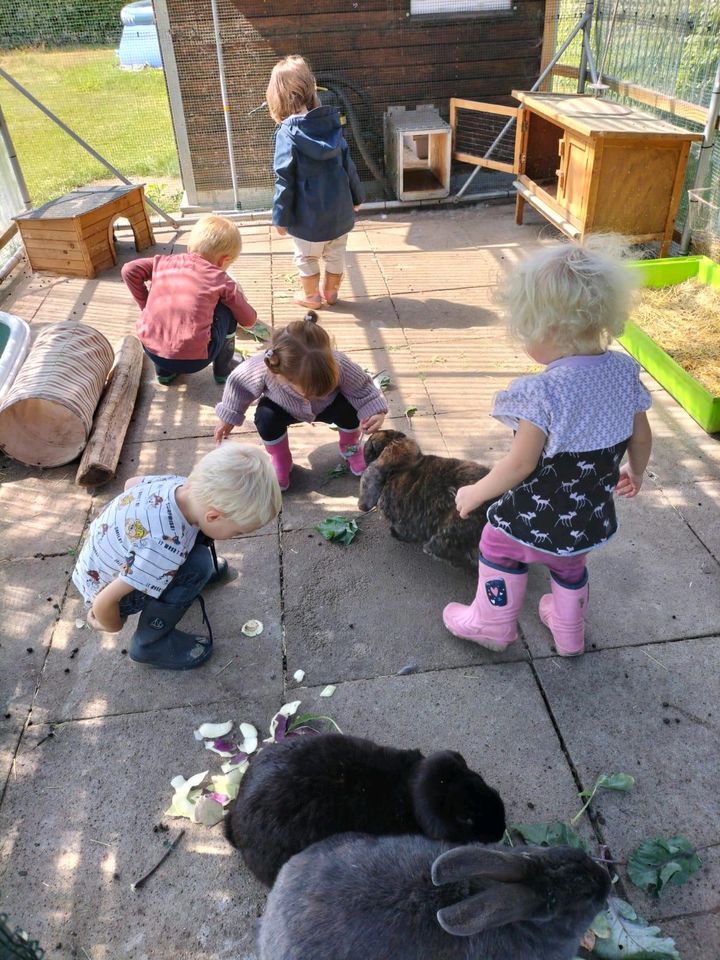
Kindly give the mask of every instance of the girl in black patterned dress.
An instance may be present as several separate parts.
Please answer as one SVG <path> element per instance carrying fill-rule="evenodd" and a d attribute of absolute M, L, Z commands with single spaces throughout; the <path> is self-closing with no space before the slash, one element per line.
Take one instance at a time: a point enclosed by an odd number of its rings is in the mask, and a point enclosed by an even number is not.
<path fill-rule="evenodd" d="M 492 415 L 515 431 L 511 449 L 480 482 L 458 489 L 455 505 L 463 518 L 483 503 L 494 498 L 480 542 L 479 582 L 475 600 L 468 606 L 451 602 L 442 615 L 449 632 L 493 650 L 503 650 L 517 638 L 516 626 L 527 584 L 528 563 L 543 563 L 551 572 L 551 592 L 540 599 L 539 615 L 552 634 L 557 652 L 563 656 L 579 655 L 584 649 L 584 621 L 588 596 L 587 553 L 607 542 L 617 529 L 613 495 L 632 497 L 638 493 L 651 451 L 651 433 L 646 413 L 651 397 L 639 380 L 639 365 L 626 354 L 607 349 L 612 339 L 623 331 L 629 308 L 631 286 L 629 270 L 594 242 L 585 246 L 567 244 L 546 249 L 522 263 L 511 280 L 507 298 L 511 316 L 508 328 L 521 338 L 530 357 L 546 369 L 540 374 L 521 377 L 495 396 Z"/>

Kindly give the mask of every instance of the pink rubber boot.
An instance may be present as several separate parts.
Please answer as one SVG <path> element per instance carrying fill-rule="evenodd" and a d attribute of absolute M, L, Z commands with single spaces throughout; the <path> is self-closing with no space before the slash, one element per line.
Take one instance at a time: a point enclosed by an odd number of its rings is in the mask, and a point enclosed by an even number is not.
<path fill-rule="evenodd" d="M 582 580 L 576 584 L 569 584 L 561 580 L 551 573 L 551 594 L 542 595 L 539 605 L 539 614 L 542 621 L 551 631 L 557 653 L 561 656 L 568 657 L 580 655 L 584 652 L 584 637 L 585 615 L 589 594 L 587 570 Z"/>
<path fill-rule="evenodd" d="M 362 444 L 359 443 L 362 430 L 358 429 L 351 431 L 347 431 L 339 428 L 339 446 L 342 457 L 346 460 L 353 475 L 358 476 L 362 475 L 366 467 Z"/>
<path fill-rule="evenodd" d="M 289 446 L 289 441 L 287 431 L 280 439 L 270 442 L 264 442 L 265 448 L 271 459 L 281 491 L 285 491 L 289 488 L 290 482 L 290 475 L 293 465 L 292 457 Z"/>
<path fill-rule="evenodd" d="M 528 577 L 528 567 L 524 564 L 512 569 L 491 563 L 481 556 L 478 568 L 479 581 L 475 600 L 468 606 L 456 603 L 447 604 L 443 612 L 444 625 L 453 635 L 470 640 L 490 650 L 502 651 L 517 639 L 517 620 L 523 603 Z"/>

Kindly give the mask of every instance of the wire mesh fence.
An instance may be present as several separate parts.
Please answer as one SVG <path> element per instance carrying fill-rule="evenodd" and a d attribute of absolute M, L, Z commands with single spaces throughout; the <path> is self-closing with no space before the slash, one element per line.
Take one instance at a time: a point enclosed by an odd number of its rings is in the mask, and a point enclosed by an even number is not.
<path fill-rule="evenodd" d="M 154 24 L 124 24 L 121 19 L 122 4 L 114 0 L 69 0 L 53 4 L 32 0 L 19 5 L 0 0 L 0 66 L 132 180 L 147 181 L 149 195 L 176 208 L 181 194 L 178 162 L 159 50 L 154 60 L 141 45 L 140 33 L 143 26 L 154 32 Z M 3 79 L 0 88 L 4 113 L 34 206 L 81 186 L 111 180 L 112 175 Z M 147 19 L 153 20 L 150 1 L 132 4 L 136 18 L 144 7 Z M 155 68 L 144 65 L 152 58 Z"/>
<path fill-rule="evenodd" d="M 301 7 L 278 0 L 217 0 L 218 30 L 214 28 L 210 0 L 142 0 L 123 6 L 122 0 L 27 0 L 20 5 L 0 0 L 0 65 L 129 178 L 147 183 L 147 193 L 168 210 L 177 208 L 184 187 L 188 203 L 226 209 L 234 204 L 229 155 L 231 149 L 237 172 L 235 190 L 242 210 L 268 209 L 272 194 L 273 123 L 262 105 L 271 68 L 280 56 L 296 52 L 306 56 L 318 78 L 322 103 L 336 105 L 345 121 L 346 138 L 370 198 L 387 196 L 383 167 L 383 115 L 389 105 L 435 104 L 447 120 L 449 97 L 510 103 L 512 89 L 530 89 L 553 50 L 558 49 L 586 9 L 582 0 L 365 0 L 358 2 L 311 0 Z M 703 0 L 597 0 L 591 37 L 596 61 L 604 74 L 707 107 L 720 48 L 720 8 Z M 77 187 L 110 181 L 111 175 L 13 88 L 0 79 L 1 104 L 35 206 Z M 473 193 L 509 188 L 512 176 L 484 169 L 473 182 Z M 217 47 L 222 49 L 229 98 L 230 148 L 221 94 Z M 714 151 L 708 185 L 716 201 L 720 192 L 720 145 Z M 563 55 L 562 63 L 576 68 L 580 61 L 581 39 L 578 35 Z M 555 75 L 548 86 L 555 91 L 576 91 L 577 79 Z M 456 163 L 452 183 L 454 192 L 473 169 Z M 673 123 L 698 129 L 697 124 L 643 104 Z M 690 164 L 687 183 L 692 184 L 696 159 Z M 605 96 L 620 100 L 621 94 L 608 90 Z M 511 158 L 510 143 L 500 148 Z"/>

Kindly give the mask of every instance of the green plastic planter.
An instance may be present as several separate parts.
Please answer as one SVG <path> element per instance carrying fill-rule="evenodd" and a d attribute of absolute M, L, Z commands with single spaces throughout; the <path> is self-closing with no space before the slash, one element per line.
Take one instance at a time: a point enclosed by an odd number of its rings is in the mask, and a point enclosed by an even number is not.
<path fill-rule="evenodd" d="M 628 322 L 624 333 L 618 340 L 638 361 L 682 406 L 707 432 L 720 432 L 720 397 L 714 395 L 687 372 L 644 332 L 632 322 Z M 629 267 L 642 273 L 642 286 L 658 288 L 677 284 L 695 276 L 700 283 L 720 288 L 720 265 L 702 255 L 634 262 Z"/>

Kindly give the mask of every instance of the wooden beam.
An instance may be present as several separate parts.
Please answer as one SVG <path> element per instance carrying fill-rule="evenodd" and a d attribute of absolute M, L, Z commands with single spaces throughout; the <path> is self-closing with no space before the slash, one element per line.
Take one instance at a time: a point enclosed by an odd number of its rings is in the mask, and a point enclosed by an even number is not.
<path fill-rule="evenodd" d="M 707 109 L 698 105 L 661 93 L 639 85 L 603 75 L 602 81 L 608 85 L 616 94 L 628 97 L 640 103 L 696 123 L 703 127 L 707 121 Z M 578 78 L 578 68 L 567 64 L 557 64 L 553 69 L 553 75 L 574 79 Z"/>
<path fill-rule="evenodd" d="M 0 250 L 17 234 L 18 230 L 17 224 L 14 221 L 0 236 Z"/>
<path fill-rule="evenodd" d="M 557 35 L 560 0 L 546 0 L 544 19 L 544 29 L 542 41 L 540 70 L 541 74 L 551 61 L 557 46 Z M 540 88 L 541 91 L 549 92 L 552 80 L 552 73 L 543 82 Z"/>
<path fill-rule="evenodd" d="M 143 350 L 139 340 L 135 336 L 127 335 L 123 340 L 118 352 L 115 365 L 110 374 L 104 394 L 96 410 L 92 431 L 78 468 L 76 483 L 85 486 L 98 486 L 111 480 L 114 476 L 120 454 L 135 404 L 143 362 Z"/>

